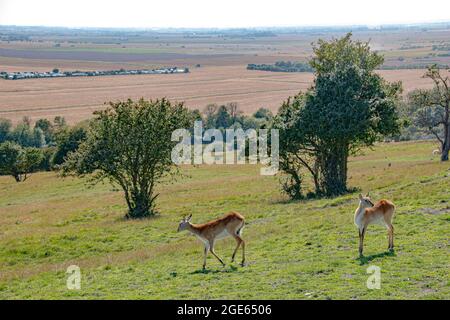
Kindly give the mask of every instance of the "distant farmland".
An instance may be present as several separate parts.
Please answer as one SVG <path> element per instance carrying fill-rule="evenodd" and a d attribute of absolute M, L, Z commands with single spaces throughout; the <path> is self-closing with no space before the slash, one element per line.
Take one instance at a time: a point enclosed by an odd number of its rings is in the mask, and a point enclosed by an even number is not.
<path fill-rule="evenodd" d="M 16 49 L 0 48 L 0 56 L 5 57 L 10 57 L 23 59 L 54 60 L 65 60 L 88 61 L 113 62 L 120 62 L 124 61 L 131 62 L 140 62 L 163 61 L 170 61 L 184 59 L 194 59 L 223 58 L 232 55 L 222 54 L 216 54 L 212 55 L 198 54 L 198 55 L 178 53 L 169 52 L 149 53 L 126 53 L 101 51 L 85 50 L 26 50 Z"/>
<path fill-rule="evenodd" d="M 144 32 L 123 32 L 99 34 L 85 30 L 72 33 L 68 31 L 63 36 L 58 32 L 36 30 L 21 41 L 10 40 L 22 32 L 18 28 L 14 37 L 7 34 L 12 30 L 4 30 L 0 43 L 0 71 L 13 72 L 27 71 L 48 72 L 56 68 L 62 71 L 76 70 L 85 71 L 93 70 L 150 69 L 171 66 L 188 67 L 192 73 L 176 75 L 166 78 L 143 75 L 117 77 L 34 79 L 18 82 L 0 81 L 0 117 L 12 119 L 15 123 L 24 116 L 29 116 L 34 120 L 42 117 L 51 118 L 58 115 L 64 116 L 72 123 L 89 118 L 94 110 L 104 107 L 105 102 L 131 98 L 150 98 L 167 97 L 173 100 L 184 101 L 188 107 L 202 109 L 209 103 L 237 102 L 242 111 L 250 113 L 262 107 L 276 111 L 284 100 L 311 85 L 313 77 L 311 73 L 277 73 L 246 70 L 248 64 L 273 64 L 277 61 L 292 61 L 306 63 L 312 54 L 311 43 L 321 38 L 327 39 L 342 35 L 345 31 L 313 31 L 269 33 L 265 36 L 214 31 L 206 34 Z M 402 29 L 383 31 L 355 31 L 355 39 L 370 40 L 372 48 L 385 55 L 385 65 L 393 68 L 407 65 L 450 64 L 450 56 L 443 55 L 450 38 L 450 29 L 437 29 L 429 32 L 417 29 Z M 379 72 L 389 81 L 402 80 L 406 92 L 416 88 L 430 87 L 431 83 L 422 77 L 424 70 L 406 70 L 384 70 Z"/>
<path fill-rule="evenodd" d="M 29 116 L 35 120 L 42 117 L 49 118 L 59 115 L 64 116 L 69 122 L 73 123 L 90 117 L 94 110 L 104 107 L 104 102 L 143 97 L 148 98 L 167 97 L 173 100 L 184 101 L 188 107 L 203 109 L 208 103 L 218 103 L 237 102 L 239 106 L 244 112 L 249 113 L 256 111 L 259 107 L 265 107 L 275 111 L 287 97 L 295 94 L 311 85 L 313 77 L 311 73 L 287 73 L 257 72 L 246 70 L 245 66 L 209 67 L 195 69 L 187 74 L 174 74 L 169 77 L 157 77 L 150 75 L 142 75 L 115 77 L 114 76 L 44 79 L 29 79 L 22 81 L 11 81 L 1 80 L 0 95 L 0 117 L 12 119 L 15 123 L 24 116 Z M 392 71 L 380 71 L 389 80 L 403 80 L 406 91 L 419 87 L 427 87 L 431 85 L 427 80 L 420 77 L 425 70 L 412 70 Z"/>

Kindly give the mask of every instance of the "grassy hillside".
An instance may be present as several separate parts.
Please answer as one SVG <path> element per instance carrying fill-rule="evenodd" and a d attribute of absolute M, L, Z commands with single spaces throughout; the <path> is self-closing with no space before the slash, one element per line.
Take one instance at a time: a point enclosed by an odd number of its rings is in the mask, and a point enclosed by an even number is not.
<path fill-rule="evenodd" d="M 450 265 L 450 164 L 443 164 L 430 154 L 434 147 L 433 143 L 401 143 L 381 145 L 350 161 L 349 185 L 370 191 L 374 199 L 389 198 L 398 206 L 394 223 L 396 233 L 394 254 L 387 253 L 387 234 L 382 226 L 370 226 L 366 238 L 365 257 L 357 258 L 358 234 L 353 222 L 353 213 L 357 205 L 357 193 L 331 199 L 290 202 L 279 192 L 278 177 L 260 177 L 258 166 L 206 166 L 182 168 L 186 176 L 160 188 L 159 207 L 161 214 L 155 218 L 136 221 L 123 220 L 126 208 L 121 195 L 106 184 L 87 188 L 83 180 L 58 178 L 54 173 L 41 173 L 33 175 L 25 182 L 17 185 L 11 177 L 0 177 L 0 299 L 33 298 L 101 299 L 107 298 L 170 299 L 178 298 L 207 299 L 223 298 L 244 299 L 339 299 L 416 298 L 423 299 L 450 298 L 450 283 L 448 272 Z M 216 217 L 235 209 L 246 217 L 247 223 L 243 236 L 247 243 L 247 267 L 229 263 L 235 240 L 222 240 L 216 246 L 216 251 L 228 264 L 223 269 L 213 256 L 208 257 L 207 272 L 201 272 L 202 246 L 192 234 L 175 232 L 182 215 L 193 213 L 193 222 L 202 222 Z M 80 265 L 82 276 L 81 290 L 67 290 L 65 269 L 72 264 Z M 369 290 L 366 286 L 368 265 L 381 266 L 381 290 Z"/>

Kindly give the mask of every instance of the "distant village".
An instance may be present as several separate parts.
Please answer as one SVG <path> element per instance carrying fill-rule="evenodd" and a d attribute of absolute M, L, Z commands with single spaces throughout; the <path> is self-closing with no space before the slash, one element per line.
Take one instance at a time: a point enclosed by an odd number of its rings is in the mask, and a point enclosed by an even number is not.
<path fill-rule="evenodd" d="M 163 74 L 186 73 L 190 72 L 188 68 L 168 67 L 167 68 L 153 69 L 126 70 L 124 69 L 105 71 L 66 71 L 62 72 L 58 69 L 54 69 L 53 71 L 49 72 L 0 72 L 0 78 L 7 80 L 14 80 L 36 78 L 45 78 L 68 77 L 77 77 L 100 76 L 123 75 L 153 74 Z"/>

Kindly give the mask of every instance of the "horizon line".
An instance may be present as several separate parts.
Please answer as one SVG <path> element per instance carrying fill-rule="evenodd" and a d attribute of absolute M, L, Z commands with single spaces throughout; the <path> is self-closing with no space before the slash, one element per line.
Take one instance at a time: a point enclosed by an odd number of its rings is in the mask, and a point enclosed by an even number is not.
<path fill-rule="evenodd" d="M 38 28 L 51 28 L 74 29 L 87 29 L 120 30 L 143 30 L 141 31 L 150 30 L 203 30 L 227 30 L 258 29 L 285 29 L 306 28 L 310 29 L 331 28 L 335 29 L 342 28 L 355 27 L 359 28 L 364 27 L 370 29 L 374 29 L 386 27 L 419 27 L 423 25 L 431 25 L 448 24 L 450 27 L 450 19 L 448 20 L 439 20 L 416 22 L 410 22 L 406 23 L 404 22 L 392 23 L 370 24 L 348 24 L 312 25 L 308 24 L 302 25 L 293 25 L 277 26 L 278 25 L 253 26 L 217 27 L 155 27 L 157 26 L 149 27 L 114 27 L 108 26 L 104 27 L 96 26 L 74 26 L 52 25 L 31 25 L 9 24 L 0 24 L 0 27 Z"/>

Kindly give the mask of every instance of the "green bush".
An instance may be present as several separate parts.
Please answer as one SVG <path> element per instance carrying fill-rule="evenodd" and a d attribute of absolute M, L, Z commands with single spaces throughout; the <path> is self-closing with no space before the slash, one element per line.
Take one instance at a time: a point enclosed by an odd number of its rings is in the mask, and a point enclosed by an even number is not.
<path fill-rule="evenodd" d="M 30 173 L 37 171 L 39 167 L 44 159 L 43 153 L 41 149 L 32 147 L 23 147 L 16 143 L 9 141 L 0 144 L 0 175 L 10 175 L 15 178 L 16 182 L 20 182 L 24 181 L 29 177 Z"/>

